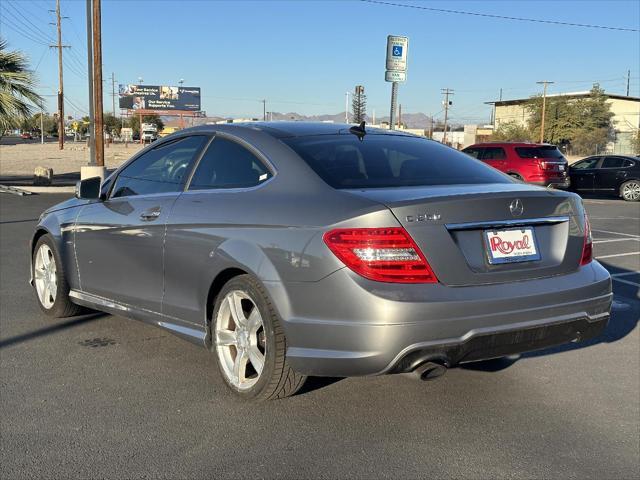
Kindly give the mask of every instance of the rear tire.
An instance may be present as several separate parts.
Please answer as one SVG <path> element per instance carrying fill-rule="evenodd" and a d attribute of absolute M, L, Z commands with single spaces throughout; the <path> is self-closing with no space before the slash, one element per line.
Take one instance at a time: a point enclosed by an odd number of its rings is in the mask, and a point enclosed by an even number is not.
<path fill-rule="evenodd" d="M 640 180 L 631 180 L 623 183 L 620 187 L 620 196 L 626 201 L 640 201 Z"/>
<path fill-rule="evenodd" d="M 235 393 L 243 398 L 260 400 L 282 398 L 295 394 L 303 385 L 306 377 L 293 371 L 286 360 L 286 339 L 282 329 L 281 322 L 265 289 L 256 279 L 249 275 L 241 275 L 231 279 L 222 289 L 215 302 L 211 324 L 212 348 L 215 354 L 218 367 L 225 384 Z"/>
<path fill-rule="evenodd" d="M 34 281 L 34 288 L 40 309 L 46 314 L 55 318 L 61 318 L 79 315 L 84 311 L 82 307 L 71 302 L 69 296 L 70 287 L 67 282 L 63 264 L 52 237 L 46 233 L 37 241 L 32 258 L 32 277 Z"/>

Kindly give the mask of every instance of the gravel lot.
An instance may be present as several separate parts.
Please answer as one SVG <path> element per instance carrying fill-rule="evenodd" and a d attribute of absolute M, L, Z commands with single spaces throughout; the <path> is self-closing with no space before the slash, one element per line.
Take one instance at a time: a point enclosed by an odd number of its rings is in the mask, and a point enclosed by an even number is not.
<path fill-rule="evenodd" d="M 422 383 L 402 375 L 348 379 L 314 379 L 301 394 L 286 400 L 261 403 L 238 402 L 216 374 L 212 354 L 152 326 L 110 315 L 94 315 L 54 321 L 41 314 L 29 284 L 27 242 L 40 213 L 48 206 L 64 199 L 62 195 L 0 196 L 0 478 L 393 478 L 638 478 L 640 469 L 640 338 L 637 326 L 640 315 L 640 206 L 613 199 L 586 200 L 594 231 L 596 256 L 614 275 L 615 311 L 604 335 L 586 344 L 575 344 L 526 355 L 516 361 L 493 361 L 453 369 L 436 382 Z"/>
<path fill-rule="evenodd" d="M 21 143 L 14 145 L 0 145 L 0 177 L 23 176 L 33 176 L 34 169 L 38 166 L 52 168 L 55 175 L 79 172 L 81 167 L 88 163 L 88 149 L 85 143 L 75 143 L 71 141 L 65 144 L 64 150 L 59 150 L 57 143 L 47 143 L 43 145 L 38 143 Z M 109 148 L 105 148 L 105 161 L 107 168 L 116 168 L 141 148 L 140 144 L 130 144 L 125 148 L 124 144 L 112 144 Z"/>

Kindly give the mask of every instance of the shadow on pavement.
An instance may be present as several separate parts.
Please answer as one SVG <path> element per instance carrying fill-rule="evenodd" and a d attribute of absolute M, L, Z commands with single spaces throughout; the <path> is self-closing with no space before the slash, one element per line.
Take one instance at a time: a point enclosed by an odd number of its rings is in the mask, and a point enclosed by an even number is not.
<path fill-rule="evenodd" d="M 302 395 L 317 390 L 327 387 L 342 380 L 342 377 L 308 377 L 305 382 L 301 389 L 297 392 L 295 396 Z"/>
<path fill-rule="evenodd" d="M 0 349 L 28 341 L 37 338 L 55 333 L 100 319 L 108 315 L 105 313 L 97 312 L 75 317 L 69 320 L 36 330 L 2 340 L 0 340 Z"/>

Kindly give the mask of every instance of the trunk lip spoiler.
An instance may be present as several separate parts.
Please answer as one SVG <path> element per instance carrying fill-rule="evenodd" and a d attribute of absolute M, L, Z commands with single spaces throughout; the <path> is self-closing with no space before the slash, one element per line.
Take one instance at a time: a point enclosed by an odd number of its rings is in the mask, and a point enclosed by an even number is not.
<path fill-rule="evenodd" d="M 555 216 L 551 217 L 528 218 L 488 221 L 470 222 L 445 224 L 445 227 L 449 230 L 472 230 L 486 228 L 493 228 L 506 227 L 523 226 L 547 224 L 555 224 L 567 222 L 570 220 L 570 216 Z"/>

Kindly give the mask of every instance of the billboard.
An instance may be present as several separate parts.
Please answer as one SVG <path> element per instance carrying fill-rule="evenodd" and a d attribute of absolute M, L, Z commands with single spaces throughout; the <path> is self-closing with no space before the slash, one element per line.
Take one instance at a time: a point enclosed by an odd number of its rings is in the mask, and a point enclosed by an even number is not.
<path fill-rule="evenodd" d="M 201 111 L 201 96 L 200 87 L 155 86 L 151 85 L 119 84 L 119 106 L 121 109 L 136 110 L 154 110 Z"/>

